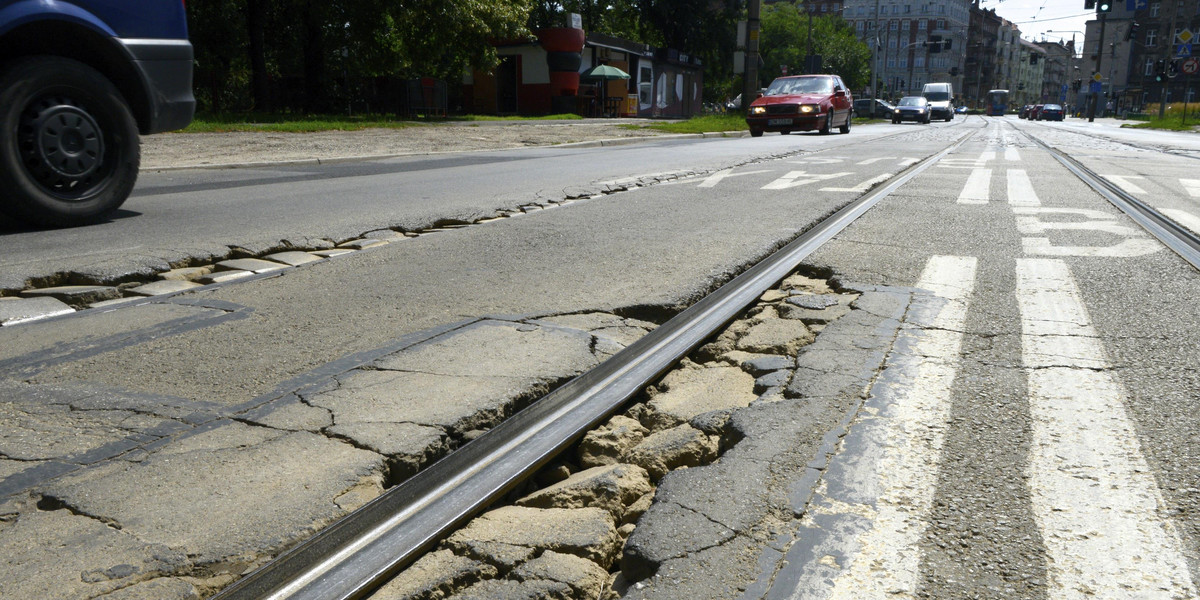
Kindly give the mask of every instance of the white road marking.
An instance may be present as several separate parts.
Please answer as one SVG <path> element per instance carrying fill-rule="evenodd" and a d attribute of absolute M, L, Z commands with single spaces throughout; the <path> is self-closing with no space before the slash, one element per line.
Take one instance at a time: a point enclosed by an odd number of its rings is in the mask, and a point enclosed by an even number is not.
<path fill-rule="evenodd" d="M 846 188 L 828 187 L 819 189 L 820 191 L 841 192 L 845 192 L 864 193 L 869 190 L 875 185 L 889 180 L 895 175 L 891 173 L 885 173 L 868 180 L 854 187 Z"/>
<path fill-rule="evenodd" d="M 1124 258 L 1148 255 L 1161 250 L 1163 246 L 1155 240 L 1143 238 L 1126 239 L 1116 245 L 1100 247 L 1080 246 L 1056 246 L 1051 244 L 1049 238 L 1037 237 L 1023 237 L 1022 244 L 1024 253 L 1028 255 L 1041 256 L 1053 256 L 1062 257 L 1066 256 L 1085 257 L 1109 257 Z"/>
<path fill-rule="evenodd" d="M 1200 235 L 1200 219 L 1192 213 L 1187 211 L 1176 209 L 1163 209 L 1161 212 L 1180 225 L 1194 233 Z"/>
<path fill-rule="evenodd" d="M 769 170 L 761 170 L 747 171 L 734 174 L 732 169 L 726 169 L 718 172 L 711 175 L 701 182 L 697 187 L 710 188 L 715 186 L 726 178 L 746 175 L 764 173 L 769 172 Z"/>
<path fill-rule="evenodd" d="M 873 421 L 886 438 L 880 442 L 879 461 L 873 469 L 876 477 L 865 489 L 879 491 L 873 503 L 846 505 L 828 504 L 835 512 L 868 515 L 872 525 L 855 540 L 860 553 L 849 558 L 842 572 L 832 579 L 830 598 L 861 600 L 886 600 L 915 593 L 919 575 L 920 548 L 936 487 L 944 435 L 948 425 L 952 386 L 957 372 L 968 305 L 974 286 L 977 261 L 974 257 L 933 256 L 916 286 L 930 293 L 914 297 L 906 326 L 895 346 L 906 350 L 889 355 L 885 376 L 888 383 L 879 382 L 872 394 L 887 394 L 886 410 L 864 418 Z M 805 595 L 810 590 L 796 590 Z"/>
<path fill-rule="evenodd" d="M 1123 387 L 1107 371 L 1111 366 L 1090 320 L 1071 273 L 1063 261 L 1048 259 L 1018 259 L 1016 292 L 1021 314 L 1023 358 L 1028 377 L 1029 399 L 1033 424 L 1028 474 L 1034 514 L 1048 552 L 1049 598 L 1068 600 L 1100 598 L 1174 599 L 1197 598 L 1174 524 L 1160 516 L 1166 505 L 1142 454 L 1133 424 L 1125 412 Z"/>
<path fill-rule="evenodd" d="M 1130 180 L 1136 179 L 1140 180 L 1145 178 L 1141 176 L 1129 176 L 1107 175 L 1101 176 L 1113 182 L 1126 192 L 1130 194 L 1145 194 L 1146 190 L 1131 182 Z"/>
<path fill-rule="evenodd" d="M 793 164 L 837 164 L 848 160 L 844 157 L 826 156 L 821 157 L 801 158 L 802 159 L 784 161 Z"/>
<path fill-rule="evenodd" d="M 1013 207 L 1018 231 L 1023 235 L 1042 235 L 1051 230 L 1088 230 L 1105 232 L 1125 237 L 1145 237 L 1141 230 L 1118 223 L 1114 215 L 1097 210 L 1033 206 L 1031 207 Z M 1041 215 L 1075 215 L 1085 217 L 1085 221 L 1041 221 Z"/>
<path fill-rule="evenodd" d="M 1010 204 L 1014 206 L 1040 206 L 1041 203 L 1025 170 L 1019 169 L 1009 169 L 1007 172 L 1007 196 Z"/>
<path fill-rule="evenodd" d="M 869 165 L 878 162 L 888 160 L 892 160 L 897 157 L 881 157 L 879 158 L 873 158 L 864 160 L 855 164 L 859 165 Z"/>
<path fill-rule="evenodd" d="M 996 156 L 996 152 L 992 150 L 988 150 L 981 153 L 980 157 L 978 160 L 982 162 L 986 162 L 995 160 Z"/>
<path fill-rule="evenodd" d="M 1004 153 L 1004 157 L 1005 161 L 1018 162 L 1021 160 L 1018 152 L 1015 147 L 1006 147 Z"/>
<path fill-rule="evenodd" d="M 989 202 L 990 184 L 992 173 L 992 169 L 974 169 L 968 178 L 957 200 L 958 204 L 986 204 Z"/>
<path fill-rule="evenodd" d="M 1200 197 L 1200 180 L 1194 179 L 1179 179 L 1180 182 L 1188 192 L 1191 197 Z"/>
<path fill-rule="evenodd" d="M 792 171 L 773 182 L 762 187 L 762 189 L 782 190 L 807 184 L 836 178 L 852 174 L 848 172 L 844 172 L 828 174 L 809 174 L 804 171 Z"/>

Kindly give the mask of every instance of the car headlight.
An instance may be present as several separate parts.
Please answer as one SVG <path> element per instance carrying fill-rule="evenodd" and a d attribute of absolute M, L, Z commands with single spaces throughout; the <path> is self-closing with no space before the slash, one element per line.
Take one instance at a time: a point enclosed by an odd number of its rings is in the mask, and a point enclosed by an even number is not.
<path fill-rule="evenodd" d="M 814 104 L 802 104 L 799 108 L 799 112 L 803 114 L 820 113 L 821 111 L 821 106 Z"/>
<path fill-rule="evenodd" d="M 750 114 L 756 115 L 765 114 L 767 109 L 763 106 L 752 106 L 750 109 Z"/>
<path fill-rule="evenodd" d="M 898 109 L 894 109 L 894 114 L 900 114 L 901 112 L 901 110 L 897 108 Z"/>

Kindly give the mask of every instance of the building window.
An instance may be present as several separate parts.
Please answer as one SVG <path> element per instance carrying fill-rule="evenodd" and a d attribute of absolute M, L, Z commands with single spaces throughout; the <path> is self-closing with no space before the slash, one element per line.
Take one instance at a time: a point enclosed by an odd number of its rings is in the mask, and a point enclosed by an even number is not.
<path fill-rule="evenodd" d="M 1160 2 L 1151 2 L 1149 8 L 1150 12 L 1150 16 L 1155 18 L 1159 16 L 1160 6 Z"/>
<path fill-rule="evenodd" d="M 900 58 L 899 61 L 899 68 L 903 69 L 908 67 L 908 59 L 906 58 Z"/>
<path fill-rule="evenodd" d="M 897 21 L 891 21 L 889 25 L 889 29 L 892 31 L 897 31 L 899 27 L 899 22 Z"/>
<path fill-rule="evenodd" d="M 925 31 L 927 28 L 927 21 L 923 19 L 922 19 L 917 22 L 918 24 L 918 30 L 921 31 Z"/>
<path fill-rule="evenodd" d="M 889 38 L 888 45 L 889 49 L 896 49 L 897 47 L 897 39 L 893 38 Z"/>
<path fill-rule="evenodd" d="M 1156 46 L 1157 29 L 1153 28 L 1149 28 L 1146 32 L 1145 39 L 1145 45 L 1149 47 Z"/>
<path fill-rule="evenodd" d="M 904 11 L 903 9 L 904 14 L 911 14 L 911 5 L 904 5 Z"/>
<path fill-rule="evenodd" d="M 946 21 L 943 19 L 938 19 L 936 22 L 936 29 L 939 30 L 945 30 L 946 28 Z"/>
<path fill-rule="evenodd" d="M 887 68 L 890 69 L 895 69 L 896 67 L 896 59 L 894 58 L 888 58 L 887 61 Z"/>
<path fill-rule="evenodd" d="M 1154 68 L 1155 60 L 1151 58 L 1147 58 L 1144 66 L 1143 75 L 1146 76 L 1150 76 L 1154 75 Z"/>
<path fill-rule="evenodd" d="M 914 58 L 914 66 L 917 68 L 924 68 L 925 64 L 925 57 L 919 56 Z"/>
<path fill-rule="evenodd" d="M 857 21 L 856 24 L 856 29 L 859 34 L 863 33 L 865 29 L 865 22 L 863 21 Z"/>
<path fill-rule="evenodd" d="M 901 23 L 901 31 L 905 32 L 909 32 L 910 30 L 911 22 L 907 20 L 906 20 Z"/>

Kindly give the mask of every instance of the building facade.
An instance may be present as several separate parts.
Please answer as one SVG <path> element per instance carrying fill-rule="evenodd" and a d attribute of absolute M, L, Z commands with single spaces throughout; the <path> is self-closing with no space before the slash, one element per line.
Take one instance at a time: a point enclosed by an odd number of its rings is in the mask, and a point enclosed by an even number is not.
<path fill-rule="evenodd" d="M 859 38 L 875 49 L 874 68 L 878 82 L 878 97 L 891 98 L 920 93 L 923 85 L 930 82 L 948 82 L 954 85 L 956 95 L 962 96 L 965 79 L 964 71 L 971 5 L 971 0 L 844 0 L 842 16 L 853 27 Z"/>

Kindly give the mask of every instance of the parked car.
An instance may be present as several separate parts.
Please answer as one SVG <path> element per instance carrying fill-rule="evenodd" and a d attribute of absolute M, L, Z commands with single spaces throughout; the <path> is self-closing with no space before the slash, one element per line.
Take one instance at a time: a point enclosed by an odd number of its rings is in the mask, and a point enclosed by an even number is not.
<path fill-rule="evenodd" d="M 747 113 L 746 120 L 752 137 L 759 137 L 766 131 L 776 131 L 786 135 L 794 131 L 818 131 L 822 134 L 828 134 L 836 125 L 843 134 L 850 132 L 853 109 L 853 98 L 849 89 L 838 75 L 821 74 L 780 77 L 774 80 L 764 92 L 763 96 L 753 101 Z"/>
<path fill-rule="evenodd" d="M 881 99 L 868 99 L 856 99 L 854 102 L 854 116 L 861 118 L 890 118 L 891 112 L 895 109 L 893 105 Z"/>
<path fill-rule="evenodd" d="M 1023 105 L 1019 112 L 1019 119 L 1028 119 L 1030 112 L 1034 105 L 1027 104 Z"/>
<path fill-rule="evenodd" d="M 897 124 L 903 121 L 911 120 L 926 124 L 931 122 L 931 112 L 928 100 L 922 96 L 904 96 L 896 105 L 892 114 L 892 123 Z"/>
<path fill-rule="evenodd" d="M 967 114 L 968 110 L 966 106 L 962 105 L 955 107 L 955 113 L 958 114 Z"/>
<path fill-rule="evenodd" d="M 39 2 L 0 0 L 0 130 L 7 133 L 0 137 L 0 212 L 35 225 L 70 226 L 100 221 L 112 214 L 126 200 L 136 181 L 140 160 L 139 135 L 185 128 L 193 117 L 192 72 L 193 50 L 188 38 L 183 0 L 144 0 L 133 4 L 108 0 L 72 0 L 68 2 Z"/>
<path fill-rule="evenodd" d="M 1065 114 L 1065 110 L 1061 105 L 1055 104 L 1045 104 L 1039 113 L 1038 120 L 1051 120 L 1060 121 L 1064 120 Z"/>
<path fill-rule="evenodd" d="M 1036 104 L 1032 106 L 1032 107 L 1027 117 L 1030 120 L 1037 120 L 1041 111 L 1045 104 Z"/>

